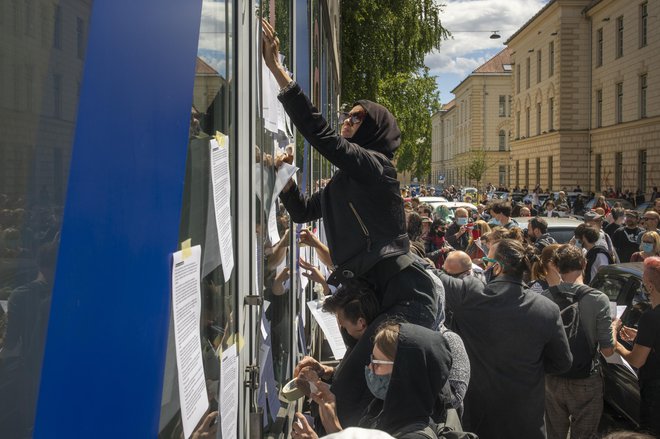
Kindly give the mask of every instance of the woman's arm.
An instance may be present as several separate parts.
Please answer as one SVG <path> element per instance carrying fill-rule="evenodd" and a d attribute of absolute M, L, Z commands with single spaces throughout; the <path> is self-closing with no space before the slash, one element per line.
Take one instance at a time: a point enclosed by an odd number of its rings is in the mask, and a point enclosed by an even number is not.
<path fill-rule="evenodd" d="M 322 214 L 320 199 L 320 192 L 317 192 L 308 197 L 304 194 L 300 193 L 298 186 L 294 184 L 289 191 L 280 194 L 280 199 L 285 207 L 291 218 L 296 223 L 301 224 L 321 218 Z"/>

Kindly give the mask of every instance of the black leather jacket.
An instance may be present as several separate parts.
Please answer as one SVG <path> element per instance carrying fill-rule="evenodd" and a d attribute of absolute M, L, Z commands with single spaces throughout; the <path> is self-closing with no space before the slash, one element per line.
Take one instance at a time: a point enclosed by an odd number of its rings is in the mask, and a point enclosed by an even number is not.
<path fill-rule="evenodd" d="M 406 229 L 405 214 L 395 167 L 385 154 L 371 149 L 366 149 L 341 137 L 336 133 L 296 84 L 278 97 L 293 122 L 305 139 L 338 169 L 324 189 L 308 197 L 299 192 L 297 185 L 279 196 L 294 222 L 303 223 L 323 217 L 328 244 L 333 262 L 336 267 L 335 274 L 340 282 L 364 274 L 382 259 L 407 253 L 410 247 Z"/>

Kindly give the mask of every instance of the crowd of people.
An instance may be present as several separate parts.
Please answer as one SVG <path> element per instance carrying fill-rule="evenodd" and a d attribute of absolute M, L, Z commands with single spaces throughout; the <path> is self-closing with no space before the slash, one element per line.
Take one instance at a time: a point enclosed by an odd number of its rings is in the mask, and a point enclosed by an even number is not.
<path fill-rule="evenodd" d="M 548 231 L 547 217 L 566 200 L 562 198 L 541 204 L 529 197 L 530 221 L 525 225 L 518 224 L 514 205 L 505 200 L 470 199 L 480 205 L 475 211 L 434 209 L 414 199 L 405 204 L 392 160 L 402 138 L 395 119 L 386 107 L 361 99 L 343 116 L 340 134 L 334 131 L 278 61 L 279 41 L 271 26 L 264 20 L 263 53 L 265 62 L 281 88 L 279 98 L 298 130 L 319 153 L 339 169 L 316 193 L 307 196 L 291 180 L 279 196 L 294 222 L 303 223 L 323 218 L 328 245 L 315 244 L 329 260 L 330 277 L 318 280 L 326 285 L 325 311 L 335 314 L 348 351 L 336 368 L 306 356 L 295 368 L 294 375 L 312 402 L 310 414 L 297 413 L 291 432 L 292 438 L 344 437 L 442 438 L 451 430 L 452 437 L 539 438 L 595 437 L 603 408 L 603 390 L 598 358 L 618 353 L 640 370 L 642 428 L 654 435 L 660 433 L 659 423 L 660 319 L 656 310 L 647 313 L 636 330 L 612 319 L 608 296 L 588 286 L 588 279 L 605 264 L 634 257 L 644 260 L 644 288 L 654 306 L 660 303 L 660 262 L 657 245 L 657 211 L 646 211 L 643 232 L 628 210 L 610 238 L 602 217 L 615 214 L 584 209 L 584 221 L 569 244 L 557 244 Z M 622 231 L 639 250 L 623 242 Z M 621 344 L 623 337 L 633 344 Z"/>

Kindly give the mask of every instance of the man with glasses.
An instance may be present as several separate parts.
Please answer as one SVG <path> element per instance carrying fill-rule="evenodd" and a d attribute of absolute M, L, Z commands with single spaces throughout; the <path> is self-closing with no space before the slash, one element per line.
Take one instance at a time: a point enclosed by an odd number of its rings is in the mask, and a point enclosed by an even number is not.
<path fill-rule="evenodd" d="M 455 212 L 455 218 L 451 225 L 447 228 L 446 235 L 447 240 L 451 246 L 457 250 L 463 251 L 467 249 L 469 242 L 468 224 L 469 222 L 468 211 L 463 208 L 457 208 Z"/>
<path fill-rule="evenodd" d="M 621 262 L 630 262 L 630 259 L 633 253 L 637 252 L 639 248 L 639 244 L 643 230 L 638 227 L 639 221 L 639 212 L 632 210 L 625 211 L 624 227 L 621 227 L 615 231 L 612 237 L 612 241 Z"/>
<path fill-rule="evenodd" d="M 660 223 L 660 214 L 655 211 L 651 210 L 644 213 L 641 224 L 647 232 L 652 231 L 658 232 L 658 227 Z M 660 204 L 657 201 L 656 204 Z M 641 242 L 641 237 L 640 240 Z"/>

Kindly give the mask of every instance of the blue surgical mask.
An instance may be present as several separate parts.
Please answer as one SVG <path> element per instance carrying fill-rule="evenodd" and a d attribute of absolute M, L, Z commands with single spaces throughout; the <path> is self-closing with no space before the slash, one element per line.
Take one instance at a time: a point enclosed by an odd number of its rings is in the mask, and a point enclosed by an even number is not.
<path fill-rule="evenodd" d="M 496 226 L 500 226 L 502 225 L 500 221 L 496 218 L 492 218 L 489 222 L 490 225 Z"/>
<path fill-rule="evenodd" d="M 457 224 L 461 226 L 466 225 L 468 223 L 468 219 L 463 217 L 458 217 L 457 220 Z"/>
<path fill-rule="evenodd" d="M 369 389 L 374 396 L 378 399 L 385 400 L 391 377 L 391 374 L 385 375 L 377 375 L 367 366 L 365 366 L 365 378 Z"/>
<path fill-rule="evenodd" d="M 575 239 L 577 240 L 575 240 L 575 245 L 577 248 L 582 249 L 583 247 L 582 242 L 583 241 Z"/>
<path fill-rule="evenodd" d="M 653 253 L 654 245 L 655 244 L 649 243 L 642 243 L 641 247 L 642 251 L 649 254 Z"/>

